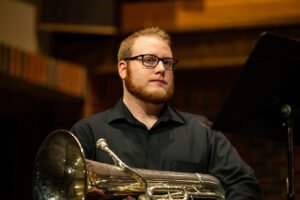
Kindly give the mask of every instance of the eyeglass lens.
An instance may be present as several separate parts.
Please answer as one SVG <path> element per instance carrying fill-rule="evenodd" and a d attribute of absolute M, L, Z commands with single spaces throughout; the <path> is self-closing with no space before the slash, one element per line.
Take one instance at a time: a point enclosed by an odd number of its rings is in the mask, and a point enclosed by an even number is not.
<path fill-rule="evenodd" d="M 142 60 L 143 64 L 147 67 L 153 67 L 157 66 L 157 65 L 159 62 L 161 60 L 163 64 L 166 69 L 173 70 L 175 63 L 174 59 L 170 58 L 161 58 L 151 55 L 144 55 L 143 57 L 142 55 Z"/>

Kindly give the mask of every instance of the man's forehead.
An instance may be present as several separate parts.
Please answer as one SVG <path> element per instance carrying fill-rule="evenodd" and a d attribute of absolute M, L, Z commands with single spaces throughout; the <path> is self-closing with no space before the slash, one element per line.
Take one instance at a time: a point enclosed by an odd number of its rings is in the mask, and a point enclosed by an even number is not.
<path fill-rule="evenodd" d="M 145 51 L 152 50 L 150 49 L 156 50 L 171 51 L 169 47 L 168 43 L 161 38 L 157 36 L 153 35 L 144 35 L 146 36 L 141 36 L 135 39 L 135 40 L 132 47 L 132 52 L 135 53 L 151 53 L 149 52 L 143 52 Z"/>

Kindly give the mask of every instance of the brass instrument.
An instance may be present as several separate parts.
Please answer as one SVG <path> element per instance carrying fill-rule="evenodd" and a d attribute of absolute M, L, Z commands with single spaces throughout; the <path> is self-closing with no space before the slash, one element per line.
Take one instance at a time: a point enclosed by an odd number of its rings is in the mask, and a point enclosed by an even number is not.
<path fill-rule="evenodd" d="M 214 177 L 210 175 L 194 173 L 187 173 L 130 168 L 117 157 L 109 148 L 105 140 L 101 139 L 97 142 L 96 147 L 106 151 L 116 164 L 114 165 L 106 164 L 89 160 L 84 158 L 83 150 L 78 140 L 71 132 L 64 130 L 57 130 L 50 134 L 43 142 L 37 154 L 33 171 L 33 196 L 35 200 L 82 200 L 86 199 L 86 194 L 93 188 L 100 189 L 103 193 L 103 198 L 108 198 L 132 196 L 137 196 L 141 199 L 186 199 L 191 198 L 225 200 L 224 192 L 219 181 Z"/>

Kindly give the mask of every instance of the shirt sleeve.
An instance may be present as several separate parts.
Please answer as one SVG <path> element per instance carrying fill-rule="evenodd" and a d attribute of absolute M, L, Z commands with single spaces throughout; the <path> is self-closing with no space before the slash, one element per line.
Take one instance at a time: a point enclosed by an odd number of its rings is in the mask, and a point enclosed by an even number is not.
<path fill-rule="evenodd" d="M 236 150 L 231 144 L 229 140 L 220 132 L 211 131 L 213 132 L 212 137 L 210 143 L 210 151 L 209 159 L 210 157 L 209 168 L 209 173 L 217 177 L 221 182 L 225 190 L 226 199 L 235 200 L 258 200 L 263 199 L 261 190 L 259 185 L 257 181 L 252 168 L 243 161 Z"/>
<path fill-rule="evenodd" d="M 80 143 L 82 147 L 84 152 L 85 158 L 93 160 L 95 159 L 95 152 L 96 146 L 95 148 L 96 143 L 93 136 L 92 131 L 88 123 L 84 123 L 83 121 L 80 121 L 73 126 L 70 131 L 76 136 Z"/>

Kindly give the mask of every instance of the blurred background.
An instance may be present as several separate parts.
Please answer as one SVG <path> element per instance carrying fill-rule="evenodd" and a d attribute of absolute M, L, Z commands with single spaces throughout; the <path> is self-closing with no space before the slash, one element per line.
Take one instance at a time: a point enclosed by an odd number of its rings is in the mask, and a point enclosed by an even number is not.
<path fill-rule="evenodd" d="M 117 74 L 117 52 L 120 42 L 128 33 L 147 26 L 159 26 L 168 31 L 173 39 L 174 55 L 179 61 L 175 76 L 175 93 L 172 104 L 181 110 L 206 115 L 211 121 L 215 119 L 261 33 L 267 31 L 295 39 L 300 39 L 300 0 L 294 0 L 147 0 L 0 0 L 0 119 L 2 166 L 4 178 L 2 180 L 1 199 L 32 199 L 32 171 L 35 157 L 41 143 L 49 133 L 57 129 L 70 129 L 73 124 L 81 118 L 113 106 L 122 94 L 121 82 Z M 254 169 L 264 193 L 266 200 L 286 199 L 287 156 L 285 142 L 262 137 L 228 133 L 225 134 L 237 149 L 245 161 Z M 300 196 L 300 170 L 299 147 L 295 145 L 295 188 L 296 196 Z"/>

